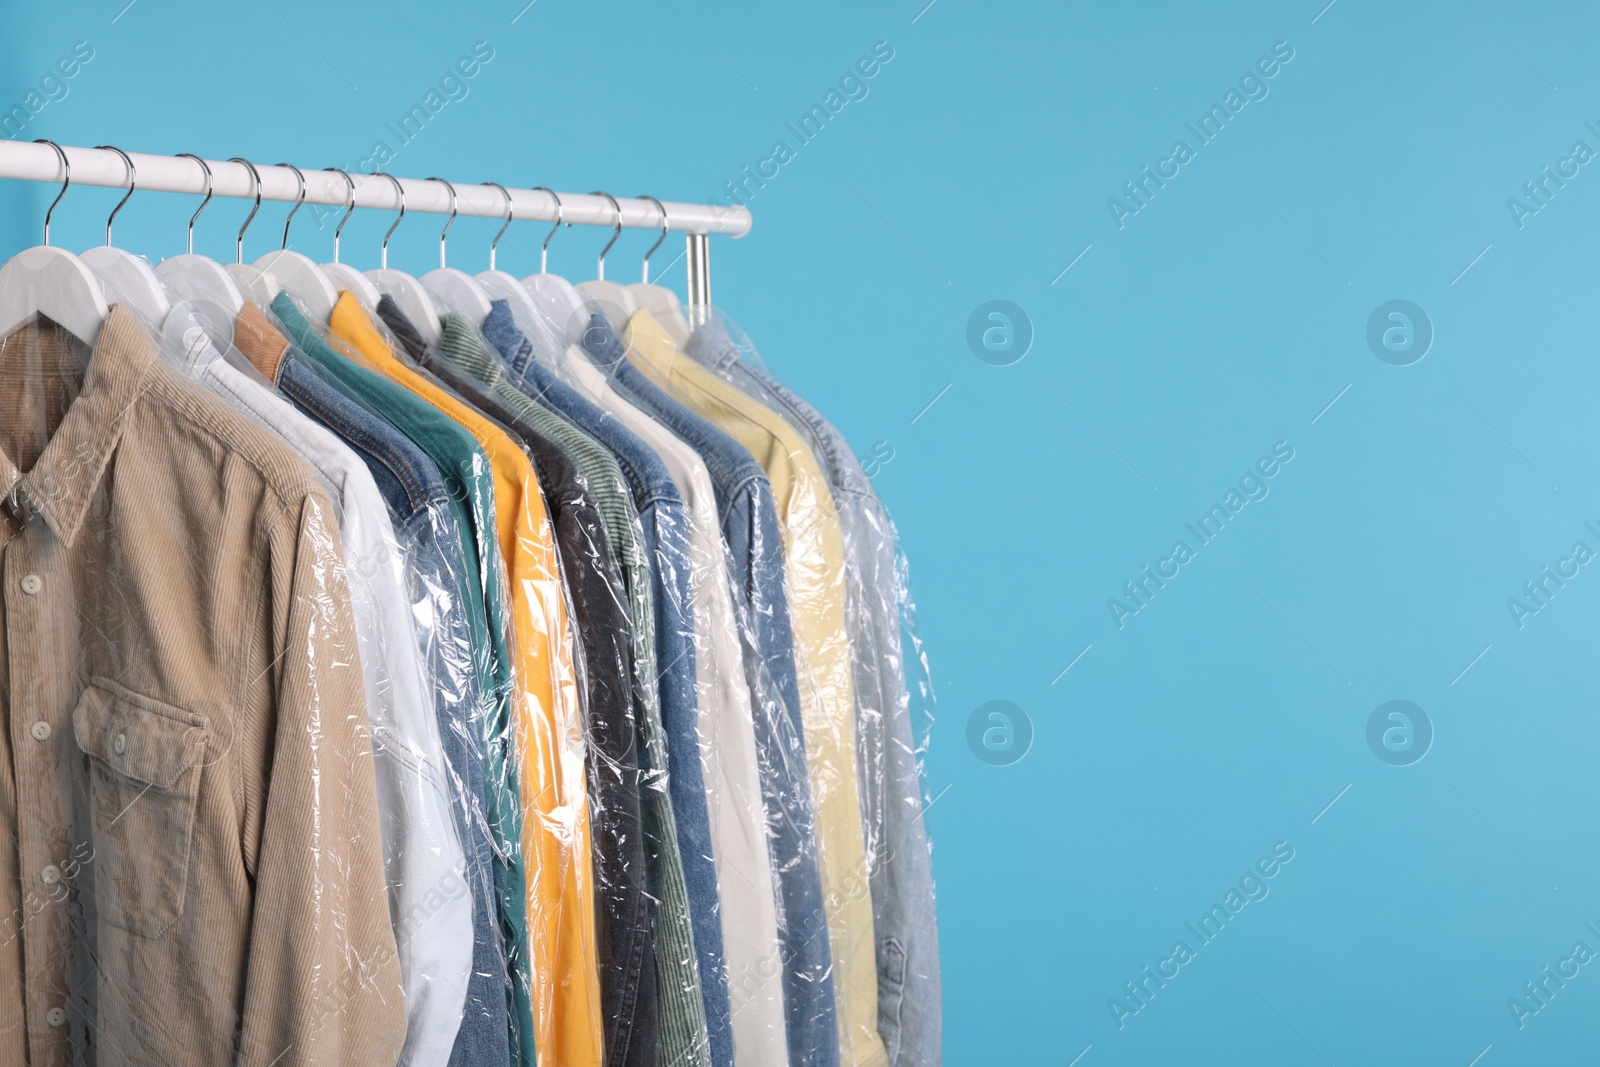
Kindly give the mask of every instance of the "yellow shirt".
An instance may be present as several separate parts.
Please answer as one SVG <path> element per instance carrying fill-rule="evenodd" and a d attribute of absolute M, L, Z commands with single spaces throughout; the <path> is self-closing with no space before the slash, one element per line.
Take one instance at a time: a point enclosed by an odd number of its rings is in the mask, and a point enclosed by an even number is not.
<path fill-rule="evenodd" d="M 528 924 L 537 1053 L 541 1064 L 600 1067 L 604 1059 L 589 826 L 573 645 L 566 614 L 553 533 L 535 474 L 521 447 L 483 415 L 395 357 L 384 338 L 352 295 L 342 292 L 328 323 L 332 332 L 351 345 L 380 372 L 434 405 L 470 432 L 486 453 L 493 475 L 497 536 L 508 581 L 514 667 L 518 696 L 514 718 L 518 779 L 523 815 L 522 842 L 526 859 Z"/>
<path fill-rule="evenodd" d="M 820 865 L 835 977 L 842 1060 L 845 1067 L 882 1067 L 888 1056 L 877 1030 L 877 980 L 873 923 L 856 768 L 855 694 L 845 611 L 845 558 L 841 527 L 827 483 L 817 461 L 797 432 L 780 416 L 682 354 L 659 323 L 646 312 L 635 312 L 623 336 L 630 360 L 652 380 L 740 442 L 756 459 L 771 481 L 782 536 L 808 768 L 815 805 Z"/>

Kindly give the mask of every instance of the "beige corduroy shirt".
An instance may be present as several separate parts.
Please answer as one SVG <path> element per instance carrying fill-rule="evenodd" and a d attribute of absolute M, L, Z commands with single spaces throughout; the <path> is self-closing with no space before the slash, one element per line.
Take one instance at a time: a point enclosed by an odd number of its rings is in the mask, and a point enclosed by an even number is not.
<path fill-rule="evenodd" d="M 50 1067 L 82 1062 L 123 1065 L 393 1065 L 405 1035 L 406 1017 L 386 896 L 363 685 L 332 507 L 312 471 L 294 454 L 166 368 L 134 314 L 114 305 L 91 351 L 56 325 L 38 319 L 0 341 L 0 540 L 0 841 L 0 1067 Z"/>

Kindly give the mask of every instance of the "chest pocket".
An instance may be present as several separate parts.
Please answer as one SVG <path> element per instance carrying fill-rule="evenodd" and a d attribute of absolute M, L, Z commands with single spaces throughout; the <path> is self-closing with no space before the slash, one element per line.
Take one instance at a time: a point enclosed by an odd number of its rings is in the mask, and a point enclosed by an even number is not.
<path fill-rule="evenodd" d="M 208 729 L 205 717 L 92 680 L 71 716 L 76 743 L 88 758 L 95 902 L 101 920 L 145 938 L 159 938 L 183 913 L 190 868 L 190 854 Z"/>

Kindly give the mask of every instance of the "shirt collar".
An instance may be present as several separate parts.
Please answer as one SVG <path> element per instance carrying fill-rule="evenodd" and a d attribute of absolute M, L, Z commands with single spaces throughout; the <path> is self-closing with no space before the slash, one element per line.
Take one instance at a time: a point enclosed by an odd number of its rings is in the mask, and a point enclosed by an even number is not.
<path fill-rule="evenodd" d="M 0 486 L 7 495 L 8 505 L 24 520 L 40 515 L 64 544 L 73 543 L 108 461 L 118 447 L 129 410 L 143 393 L 158 363 L 156 346 L 136 315 L 123 304 L 113 304 L 96 340 L 84 376 L 82 387 L 31 470 L 22 476 L 9 456 L 0 453 Z"/>

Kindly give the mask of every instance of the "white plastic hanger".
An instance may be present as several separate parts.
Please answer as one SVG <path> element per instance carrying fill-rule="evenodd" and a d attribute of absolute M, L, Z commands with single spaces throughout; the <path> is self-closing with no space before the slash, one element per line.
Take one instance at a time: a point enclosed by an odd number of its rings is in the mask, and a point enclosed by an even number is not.
<path fill-rule="evenodd" d="M 56 151 L 63 168 L 63 184 L 44 218 L 43 244 L 18 253 L 0 267 L 0 339 L 8 336 L 38 316 L 56 323 L 85 344 L 93 346 L 109 311 L 99 280 L 77 256 L 49 245 L 50 222 L 55 208 L 64 197 L 70 184 L 70 167 L 64 151 L 52 141 L 42 140 L 35 142 L 49 144 Z"/>
<path fill-rule="evenodd" d="M 326 324 L 339 295 L 321 268 L 306 255 L 288 250 L 287 245 L 292 219 L 304 203 L 306 190 L 304 174 L 299 168 L 287 163 L 277 165 L 293 170 L 298 180 L 298 197 L 286 219 L 280 250 L 258 258 L 255 267 L 271 274 L 291 296 L 306 309 L 309 321 Z"/>
<path fill-rule="evenodd" d="M 244 263 L 242 256 L 242 246 L 245 233 L 259 210 L 261 202 L 261 187 L 259 173 L 253 164 L 241 157 L 233 157 L 228 161 L 241 163 L 248 169 L 254 182 L 255 197 L 252 209 L 238 232 L 236 243 L 236 262 L 224 267 L 238 285 L 241 291 L 261 307 L 267 307 L 281 290 L 281 286 L 272 274 L 261 269 Z"/>
<path fill-rule="evenodd" d="M 174 301 L 203 302 L 219 306 L 235 316 L 243 309 L 244 298 L 237 284 L 222 266 L 210 258 L 193 254 L 193 234 L 195 223 L 208 204 L 213 192 L 213 176 L 208 164 L 198 156 L 190 153 L 179 154 L 194 159 L 202 168 L 206 182 L 206 191 L 201 204 L 188 223 L 187 254 L 166 258 L 154 270 Z"/>
<path fill-rule="evenodd" d="M 323 265 L 324 272 L 336 290 L 350 292 L 368 313 L 375 313 L 381 294 L 377 287 L 364 275 L 353 267 L 340 262 L 340 239 L 342 230 L 355 210 L 355 185 L 349 174 L 338 168 L 324 168 L 343 177 L 347 185 L 348 200 L 345 213 L 336 227 L 333 242 L 333 262 Z"/>
<path fill-rule="evenodd" d="M 511 224 L 513 217 L 512 199 L 504 186 L 494 182 L 484 183 L 497 189 L 506 197 L 506 214 L 504 223 L 492 241 L 489 253 L 489 269 L 476 275 L 476 279 L 491 300 L 503 300 L 507 302 L 514 321 L 520 330 L 531 337 L 535 333 L 548 330 L 529 291 L 511 274 L 496 269 L 497 245 Z"/>
<path fill-rule="evenodd" d="M 669 229 L 667 213 L 662 203 L 654 197 L 642 195 L 638 198 L 654 203 L 661 214 L 661 236 L 644 256 L 641 282 L 629 286 L 628 290 L 635 300 L 637 309 L 650 313 L 663 327 L 676 344 L 681 347 L 687 344 L 690 336 L 689 327 L 676 293 L 669 288 L 649 283 L 650 259 L 666 238 Z"/>
<path fill-rule="evenodd" d="M 583 296 L 566 279 L 548 273 L 547 268 L 549 243 L 563 223 L 563 208 L 559 195 L 546 187 L 534 187 L 539 191 L 547 192 L 556 203 L 557 219 L 541 245 L 540 272 L 523 279 L 523 284 L 563 349 L 568 345 L 579 341 L 588 326 L 589 312 Z"/>
<path fill-rule="evenodd" d="M 379 269 L 366 272 L 366 277 L 372 281 L 382 293 L 390 296 L 430 346 L 437 345 L 442 338 L 442 331 L 436 306 L 425 288 L 413 277 L 403 272 L 387 268 L 387 248 L 390 238 L 406 212 L 404 191 L 398 180 L 385 173 L 378 172 L 394 184 L 400 200 L 399 214 L 383 238 Z"/>
<path fill-rule="evenodd" d="M 440 237 L 440 267 L 423 275 L 420 281 L 438 306 L 445 310 L 460 315 L 475 326 L 481 325 L 492 309 L 488 295 L 473 277 L 460 270 L 447 267 L 446 239 L 457 214 L 457 194 L 452 183 L 442 178 L 434 177 L 426 180 L 441 182 L 449 190 L 451 201 L 450 215 Z"/>
<path fill-rule="evenodd" d="M 634 298 L 623 285 L 605 279 L 605 257 L 620 235 L 622 228 L 622 214 L 619 203 L 609 194 L 598 190 L 591 194 L 605 197 L 612 205 L 616 213 L 616 220 L 611 239 L 599 254 L 596 280 L 581 283 L 576 287 L 582 295 L 599 306 L 610 322 L 614 331 L 620 335 L 636 308 Z"/>
<path fill-rule="evenodd" d="M 112 234 L 115 217 L 131 198 L 136 187 L 136 170 L 128 154 L 115 146 L 101 145 L 98 149 L 114 151 L 122 157 L 128 170 L 128 191 L 113 209 L 106 222 L 104 246 L 87 251 L 81 259 L 105 286 L 109 298 L 130 305 L 153 326 L 159 327 L 170 310 L 170 301 L 161 282 L 148 262 L 124 250 L 112 247 Z"/>

